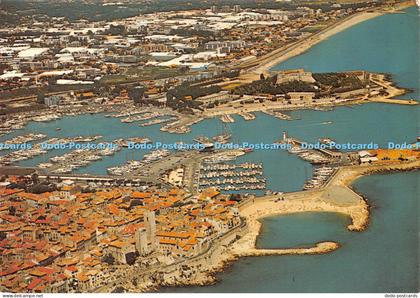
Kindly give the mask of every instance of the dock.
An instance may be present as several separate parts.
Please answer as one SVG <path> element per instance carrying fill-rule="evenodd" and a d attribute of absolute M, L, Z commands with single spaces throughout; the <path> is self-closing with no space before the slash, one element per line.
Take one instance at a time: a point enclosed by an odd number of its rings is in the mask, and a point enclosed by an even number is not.
<path fill-rule="evenodd" d="M 239 113 L 240 116 L 244 118 L 244 120 L 248 121 L 253 120 L 256 118 L 255 114 L 246 112 L 243 112 Z"/>
<path fill-rule="evenodd" d="M 235 121 L 233 117 L 229 114 L 225 114 L 227 115 L 222 115 L 220 118 L 221 121 L 225 123 L 234 123 Z"/>
<path fill-rule="evenodd" d="M 295 248 L 273 249 L 266 249 L 250 248 L 246 250 L 237 253 L 234 255 L 238 257 L 261 256 L 289 255 L 315 254 L 321 254 L 328 253 L 337 249 L 341 246 L 335 242 L 319 242 L 315 246 L 307 248 Z"/>
<path fill-rule="evenodd" d="M 200 166 L 198 184 L 200 188 L 215 187 L 221 190 L 262 190 L 266 188 L 266 180 L 263 174 L 263 164 L 250 163 L 246 162 L 241 164 L 228 164 L 224 163 L 208 164 L 205 163 Z"/>
<path fill-rule="evenodd" d="M 292 118 L 288 115 L 276 110 L 265 110 L 261 112 L 263 112 L 268 115 L 275 117 L 282 120 L 292 120 Z"/>
<path fill-rule="evenodd" d="M 372 102 L 385 103 L 389 104 L 408 105 L 418 105 L 419 103 L 419 102 L 413 99 L 401 99 L 383 98 L 370 98 L 369 101 Z"/>

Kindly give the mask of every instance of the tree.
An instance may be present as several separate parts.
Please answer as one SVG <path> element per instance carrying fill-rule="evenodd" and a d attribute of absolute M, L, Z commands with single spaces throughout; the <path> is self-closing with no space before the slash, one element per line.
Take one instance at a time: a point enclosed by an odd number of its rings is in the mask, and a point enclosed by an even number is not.
<path fill-rule="evenodd" d="M 260 80 L 265 80 L 265 77 L 263 73 L 261 73 L 260 76 Z"/>
<path fill-rule="evenodd" d="M 105 255 L 102 259 L 102 262 L 107 263 L 109 265 L 113 265 L 115 261 L 115 258 L 110 254 Z"/>
<path fill-rule="evenodd" d="M 45 193 L 46 192 L 50 192 L 56 190 L 56 186 L 54 185 L 49 185 L 48 183 L 44 182 L 33 185 L 34 186 L 29 187 L 29 191 L 32 193 L 37 194 Z"/>
<path fill-rule="evenodd" d="M 145 94 L 146 88 L 143 86 L 138 86 L 134 88 L 129 90 L 128 92 L 128 96 L 135 102 L 133 103 L 140 103 L 143 98 Z"/>
<path fill-rule="evenodd" d="M 125 257 L 126 257 L 126 261 L 128 265 L 133 265 L 135 262 L 137 257 L 137 253 L 135 252 L 129 252 L 131 253 L 127 253 Z"/>
<path fill-rule="evenodd" d="M 45 102 L 45 95 L 43 93 L 39 92 L 37 95 L 37 103 L 40 104 L 44 104 Z"/>
<path fill-rule="evenodd" d="M 0 75 L 2 75 L 5 71 L 6 69 L 7 71 L 8 65 L 4 63 L 0 63 Z"/>
<path fill-rule="evenodd" d="M 119 286 L 113 290 L 112 293 L 124 293 L 125 291 L 125 289 L 123 287 Z"/>
<path fill-rule="evenodd" d="M 9 215 L 13 215 L 13 217 L 16 213 L 16 208 L 14 206 L 10 206 L 8 209 L 9 213 Z"/>
<path fill-rule="evenodd" d="M 31 175 L 31 177 L 33 184 L 37 184 L 39 183 L 39 179 L 37 174 L 35 173 Z"/>

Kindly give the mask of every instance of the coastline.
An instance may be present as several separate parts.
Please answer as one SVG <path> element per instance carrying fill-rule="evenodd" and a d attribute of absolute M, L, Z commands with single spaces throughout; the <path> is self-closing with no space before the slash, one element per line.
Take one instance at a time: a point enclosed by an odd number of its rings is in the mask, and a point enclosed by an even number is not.
<path fill-rule="evenodd" d="M 409 90 L 401 87 L 395 86 L 395 84 L 390 78 L 389 74 L 375 73 L 371 73 L 374 78 L 370 79 L 375 83 L 381 86 L 386 90 L 387 94 L 371 97 L 364 95 L 363 97 L 351 99 L 340 102 L 324 102 L 307 104 L 291 105 L 280 102 L 265 101 L 264 103 L 254 103 L 239 107 L 237 106 L 221 105 L 206 111 L 196 116 L 195 121 L 191 121 L 191 123 L 183 122 L 182 125 L 187 127 L 202 120 L 225 115 L 231 115 L 235 114 L 239 115 L 242 113 L 265 112 L 271 110 L 279 110 L 286 111 L 319 108 L 332 108 L 336 107 L 372 103 L 379 103 L 403 105 L 419 105 L 418 101 L 411 99 L 395 99 L 395 97 L 405 95 Z"/>
<path fill-rule="evenodd" d="M 307 212 L 331 212 L 343 214 L 351 218 L 352 222 L 346 228 L 351 231 L 362 231 L 367 228 L 370 217 L 368 201 L 364 197 L 352 190 L 351 186 L 353 182 L 363 176 L 380 173 L 386 173 L 400 171 L 420 170 L 420 160 L 406 162 L 384 162 L 372 165 L 347 166 L 339 169 L 328 183 L 322 188 L 315 190 L 297 192 L 256 198 L 248 201 L 239 206 L 239 214 L 245 218 L 247 224 L 240 237 L 229 246 L 218 243 L 214 243 L 216 254 L 208 256 L 212 261 L 208 263 L 203 261 L 200 265 L 200 270 L 196 272 L 194 278 L 185 278 L 177 276 L 171 280 L 166 280 L 159 286 L 173 287 L 204 286 L 217 283 L 216 273 L 221 272 L 234 261 L 241 257 L 277 255 L 325 254 L 340 248 L 340 243 L 329 241 L 314 243 L 312 247 L 304 248 L 297 247 L 282 249 L 261 249 L 256 247 L 256 240 L 261 231 L 262 224 L 260 220 L 265 217 Z M 345 203 L 330 196 L 336 188 L 345 189 L 354 199 Z M 151 287 L 145 291 L 152 291 Z"/>
<path fill-rule="evenodd" d="M 393 13 L 415 5 L 417 5 L 415 1 L 410 0 L 396 5 L 385 10 L 381 8 L 371 11 L 364 11 L 345 18 L 308 37 L 304 39 L 277 49 L 247 64 L 243 64 L 240 68 L 247 68 L 242 76 L 242 79 L 247 80 L 254 80 L 262 73 L 269 73 L 272 67 L 291 58 L 302 54 L 315 45 L 355 25 L 388 13 Z"/>

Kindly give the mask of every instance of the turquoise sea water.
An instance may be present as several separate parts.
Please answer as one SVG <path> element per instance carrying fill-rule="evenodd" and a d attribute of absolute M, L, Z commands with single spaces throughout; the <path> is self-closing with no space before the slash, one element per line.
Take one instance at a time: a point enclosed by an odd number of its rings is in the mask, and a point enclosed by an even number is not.
<path fill-rule="evenodd" d="M 371 207 L 371 219 L 367 230 L 359 233 L 345 230 L 350 219 L 334 213 L 305 213 L 264 219 L 262 233 L 258 240 L 258 247 L 270 248 L 308 246 L 316 242 L 330 240 L 338 241 L 343 247 L 329 254 L 312 256 L 287 256 L 244 258 L 234 263 L 224 272 L 218 275 L 220 282 L 213 286 L 203 287 L 161 289 L 166 292 L 364 292 L 419 292 L 419 259 L 418 220 L 419 208 L 418 199 L 420 180 L 420 172 L 365 176 L 354 183 L 354 188 L 368 198 Z M 365 22 L 340 33 L 316 46 L 306 53 L 275 67 L 277 69 L 303 68 L 313 71 L 338 71 L 359 69 L 391 73 L 396 81 L 401 86 L 413 89 L 412 93 L 406 96 L 419 100 L 419 20 L 417 8 L 410 8 L 403 14 L 386 15 Z M 288 128 L 293 134 L 303 138 L 312 139 L 325 135 L 331 136 L 340 141 L 385 143 L 392 140 L 399 142 L 410 141 L 419 133 L 419 108 L 415 107 L 370 104 L 347 108 L 338 108 L 331 112 L 319 112 L 303 111 L 294 113 L 305 119 L 293 125 L 303 125 L 298 129 Z M 331 126 L 307 125 L 317 122 L 318 117 L 328 118 L 335 123 Z"/>
<path fill-rule="evenodd" d="M 355 183 L 356 190 L 366 196 L 373 207 L 371 211 L 371 219 L 368 229 L 363 232 L 350 232 L 345 229 L 349 222 L 348 218 L 332 213 L 307 213 L 269 218 L 263 221 L 263 233 L 258 242 L 258 246 L 266 248 L 293 247 L 304 247 L 316 242 L 331 240 L 337 241 L 343 246 L 336 251 L 323 255 L 258 257 L 243 258 L 233 264 L 224 272 L 218 275 L 220 282 L 213 286 L 202 287 L 162 289 L 168 292 L 321 292 L 418 292 L 419 249 L 418 236 L 418 206 L 417 197 L 420 177 L 418 172 L 379 175 L 364 177 Z"/>
<path fill-rule="evenodd" d="M 232 142 L 241 144 L 242 142 L 255 143 L 271 143 L 280 139 L 283 131 L 287 131 L 291 135 L 312 142 L 317 142 L 318 138 L 329 137 L 340 143 L 367 143 L 374 142 L 385 147 L 389 141 L 401 143 L 415 140 L 417 133 L 417 125 L 413 107 L 403 107 L 394 105 L 386 107 L 380 104 L 349 107 L 340 107 L 331 112 L 313 111 L 295 111 L 290 114 L 302 120 L 287 121 L 274 118 L 261 113 L 257 113 L 257 119 L 253 121 L 246 121 L 235 115 L 236 122 L 228 126 L 234 135 Z M 47 138 L 84 135 L 100 135 L 104 136 L 103 140 L 109 141 L 119 138 L 127 138 L 137 136 L 146 136 L 155 141 L 170 143 L 181 141 L 189 143 L 195 136 L 202 135 L 210 136 L 222 133 L 222 122 L 218 119 L 211 119 L 203 121 L 193 126 L 191 133 L 183 135 L 170 134 L 159 131 L 159 126 L 141 127 L 135 123 L 121 123 L 119 119 L 105 117 L 100 115 L 85 115 L 74 117 L 65 117 L 57 121 L 45 123 L 29 123 L 25 129 L 14 133 L 0 139 L 9 139 L 18 134 L 33 132 L 48 134 Z M 301 189 L 305 180 L 311 176 L 312 170 L 311 165 L 284 150 L 257 150 L 238 159 L 238 162 L 247 161 L 263 162 L 268 188 L 277 191 L 293 191 Z M 83 173 L 106 174 L 106 168 L 123 164 L 128 160 L 135 159 L 140 160 L 146 151 L 124 149 L 114 155 L 80 169 L 76 172 Z M 62 151 L 55 150 L 30 160 L 22 161 L 20 165 L 33 166 L 46 161 L 53 156 L 63 154 Z M 60 127 L 61 131 L 56 131 L 56 127 Z M 7 153 L 3 150 L 0 154 Z M 334 123 L 325 124 L 330 121 Z"/>
<path fill-rule="evenodd" d="M 393 75 L 394 79 L 400 86 L 417 89 L 413 96 L 420 96 L 418 91 L 420 66 L 418 57 L 420 49 L 419 38 L 419 29 L 420 25 L 419 14 L 417 7 L 413 7 L 405 10 L 403 14 L 390 14 L 371 19 L 350 28 L 331 37 L 327 40 L 316 45 L 306 52 L 274 67 L 273 70 L 280 69 L 286 69 L 303 68 L 315 72 L 328 72 L 354 70 L 364 70 L 389 73 Z"/>
<path fill-rule="evenodd" d="M 312 71 L 337 71 L 353 69 L 361 69 L 392 73 L 399 85 L 416 90 L 406 97 L 417 97 L 419 92 L 417 83 L 419 79 L 419 60 L 414 58 L 419 50 L 418 35 L 419 21 L 416 10 L 412 8 L 405 14 L 387 15 L 370 20 L 340 33 L 321 43 L 305 54 L 285 62 L 278 68 L 294 68 L 303 67 Z M 236 122 L 228 125 L 234 136 L 233 142 L 269 143 L 281 138 L 282 131 L 286 130 L 291 135 L 315 143 L 319 138 L 330 137 L 341 143 L 364 143 L 375 142 L 384 147 L 390 141 L 401 143 L 414 141 L 418 133 L 420 107 L 377 104 L 365 104 L 354 106 L 336 108 L 330 112 L 302 110 L 289 113 L 295 118 L 303 120 L 283 121 L 258 112 L 255 121 L 244 121 L 240 116 L 235 116 Z M 153 141 L 170 142 L 180 141 L 191 142 L 194 136 L 201 135 L 211 136 L 222 132 L 222 123 L 217 118 L 203 121 L 193 126 L 192 133 L 184 135 L 175 135 L 159 132 L 159 126 L 141 127 L 136 123 L 121 123 L 119 119 L 107 118 L 101 114 L 70 117 L 47 123 L 30 123 L 25 129 L 1 138 L 0 142 L 15 135 L 31 132 L 45 133 L 50 137 L 100 134 L 107 140 L 137 136 L 149 136 Z M 266 151 L 254 151 L 243 159 L 262 161 L 265 167 L 265 173 L 268 178 L 268 187 L 274 190 L 290 191 L 300 189 L 305 179 L 311 175 L 311 167 L 294 156 L 282 151 Z M 132 151 L 124 150 L 111 157 L 106 158 L 102 161 L 94 163 L 78 172 L 105 174 L 107 167 L 118 165 L 130 159 L 141 159 L 145 151 Z M 41 157 L 21 162 L 21 165 L 32 166 L 60 153 L 55 151 Z M 55 131 L 56 127 L 60 127 L 62 131 Z M 325 124 L 331 120 L 333 124 Z"/>
<path fill-rule="evenodd" d="M 372 211 L 372 220 L 367 231 L 361 233 L 349 232 L 345 229 L 349 219 L 336 214 L 310 213 L 271 218 L 264 220 L 263 233 L 257 242 L 260 247 L 281 247 L 308 246 L 318 241 L 331 240 L 338 241 L 344 246 L 331 254 L 316 256 L 284 256 L 241 259 L 220 276 L 221 282 L 214 286 L 201 288 L 173 288 L 161 290 L 172 292 L 395 292 L 416 291 L 418 278 L 418 221 L 418 188 L 419 172 L 364 177 L 356 183 L 357 190 L 365 194 L 375 207 Z M 385 15 L 362 23 L 342 32 L 319 44 L 306 53 L 283 63 L 276 68 L 304 68 L 311 71 L 336 71 L 360 69 L 391 73 L 399 86 L 413 89 L 412 93 L 404 97 L 419 98 L 419 20 L 417 10 L 411 7 L 405 14 Z M 388 142 L 413 142 L 419 134 L 419 107 L 378 104 L 367 104 L 355 106 L 337 108 L 329 112 L 303 110 L 289 113 L 294 117 L 302 120 L 284 121 L 259 113 L 256 120 L 248 122 L 235 115 L 236 122 L 228 125 L 234 137 L 233 142 L 266 143 L 278 140 L 285 129 L 292 136 L 313 142 L 322 137 L 330 137 L 341 143 L 364 143 L 375 142 L 384 147 Z M 191 134 L 175 135 L 159 132 L 159 126 L 141 127 L 135 123 L 122 123 L 118 120 L 99 114 L 64 118 L 60 120 L 47 123 L 30 123 L 25 129 L 1 138 L 0 141 L 28 132 L 44 133 L 51 137 L 103 134 L 105 140 L 138 136 L 149 136 L 153 141 L 170 142 L 180 141 L 189 142 L 197 135 L 211 136 L 222 132 L 222 123 L 217 118 L 203 121 L 193 126 Z M 278 191 L 298 191 L 311 173 L 311 165 L 284 151 L 256 151 L 239 159 L 263 162 L 268 188 Z M 144 151 L 123 150 L 114 156 L 92 164 L 78 172 L 105 174 L 107 167 L 119 165 L 130 159 L 141 159 Z M 62 152 L 55 151 L 41 157 L 22 162 L 21 165 L 32 166 Z"/>

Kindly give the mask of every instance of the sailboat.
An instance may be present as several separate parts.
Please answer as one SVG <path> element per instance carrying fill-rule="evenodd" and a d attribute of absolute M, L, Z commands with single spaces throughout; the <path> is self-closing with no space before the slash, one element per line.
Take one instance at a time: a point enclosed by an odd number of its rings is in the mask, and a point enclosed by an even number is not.
<path fill-rule="evenodd" d="M 212 140 L 219 143 L 226 143 L 232 136 L 231 132 L 230 134 L 230 129 L 228 128 L 226 123 L 223 123 L 223 127 L 222 134 L 212 137 Z"/>

